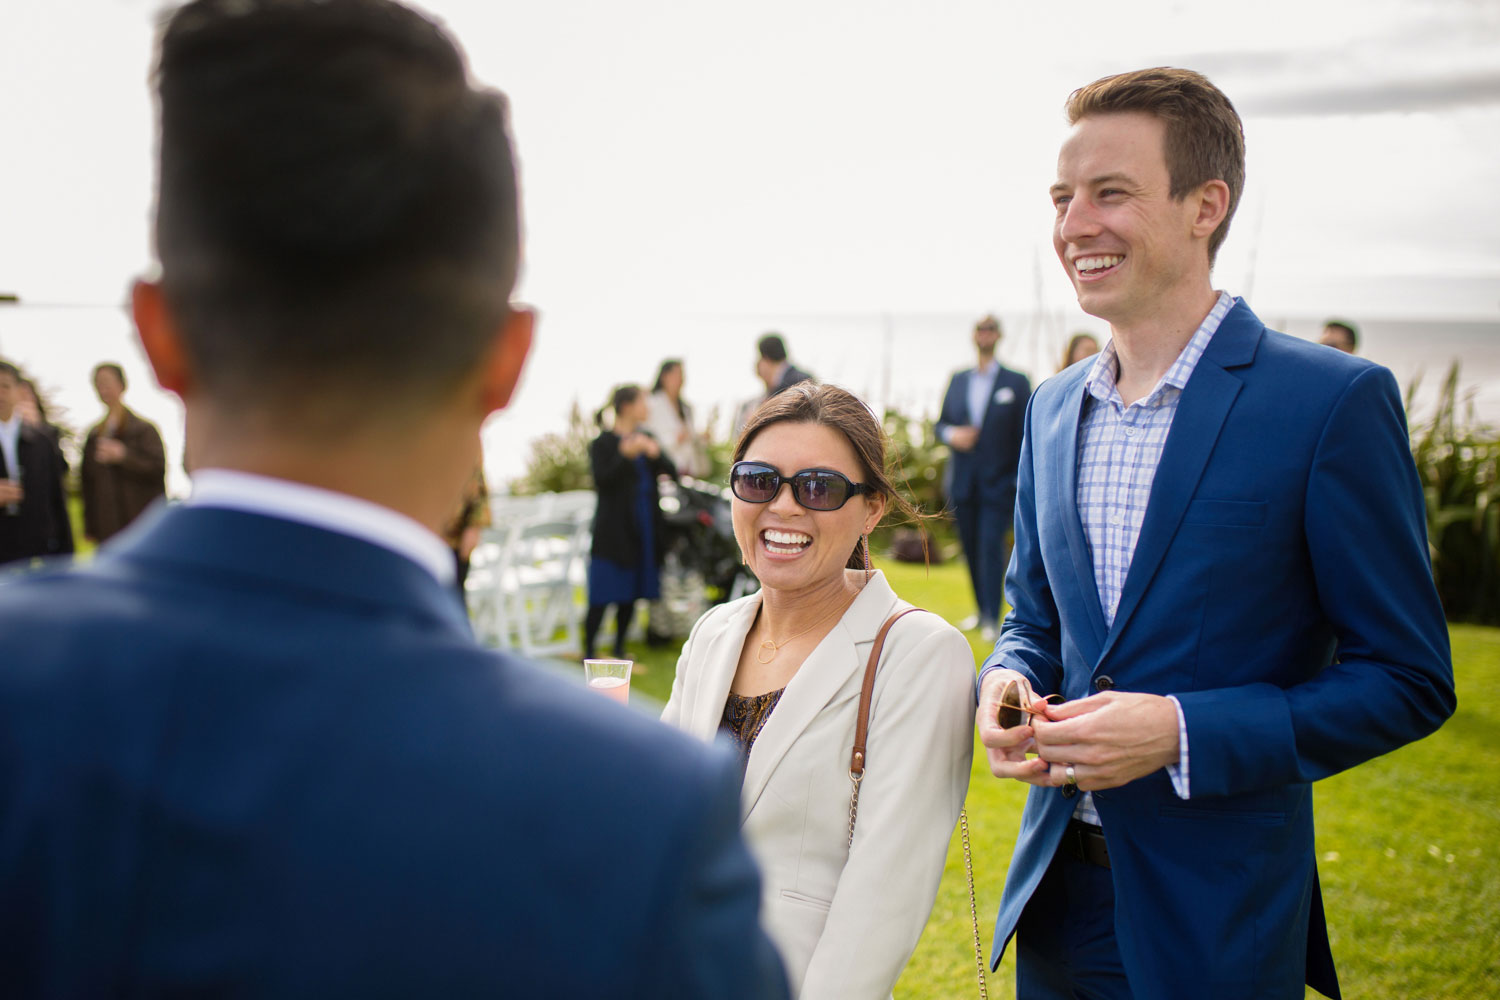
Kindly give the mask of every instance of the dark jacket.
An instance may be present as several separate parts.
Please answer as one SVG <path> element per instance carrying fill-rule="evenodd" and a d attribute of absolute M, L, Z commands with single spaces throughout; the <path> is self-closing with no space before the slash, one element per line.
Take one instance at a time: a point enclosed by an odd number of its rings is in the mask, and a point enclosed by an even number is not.
<path fill-rule="evenodd" d="M 792 386 L 804 381 L 817 381 L 813 374 L 800 370 L 789 362 L 776 387 L 769 393 L 767 398 L 774 396 Z"/>
<path fill-rule="evenodd" d="M 0 506 L 0 564 L 52 555 L 71 554 L 74 550 L 74 542 L 62 485 L 63 472 L 60 453 L 51 439 L 42 431 L 22 422 L 17 442 L 17 450 L 24 496 L 13 515 Z M 0 451 L 0 478 L 10 478 L 11 470 L 7 468 L 4 454 Z"/>
<path fill-rule="evenodd" d="M 639 482 L 636 462 L 620 454 L 621 437 L 606 429 L 590 445 L 590 464 L 598 500 L 593 526 L 591 555 L 627 567 L 638 565 L 642 559 L 640 533 L 635 516 L 636 498 Z M 663 474 L 676 478 L 677 470 L 664 451 L 657 459 L 645 458 L 651 472 L 650 507 L 654 521 L 655 550 L 650 556 L 659 563 L 663 553 L 664 522 L 659 507 L 659 493 L 655 478 Z"/>
<path fill-rule="evenodd" d="M 756 919 L 760 883 L 739 829 L 738 767 L 731 755 L 581 690 L 519 659 L 479 648 L 458 600 L 412 560 L 354 537 L 260 515 L 201 506 L 154 511 L 86 567 L 0 586 L 0 818 L 0 992 L 9 997 L 233 996 L 243 998 L 474 996 L 786 999 L 787 979 Z M 599 859 L 599 831 L 608 831 L 609 850 L 626 864 Z"/>
<path fill-rule="evenodd" d="M 80 472 L 84 514 L 85 535 L 101 543 L 126 527 L 152 502 L 165 494 L 165 456 L 161 438 L 155 426 L 126 408 L 123 420 L 113 436 L 125 446 L 127 453 L 123 461 L 111 464 L 100 463 L 96 456 L 97 442 L 104 434 L 105 423 L 101 422 L 89 430 L 83 449 Z"/>
<path fill-rule="evenodd" d="M 1025 375 L 1000 366 L 980 426 L 979 438 L 974 448 L 966 453 L 951 448 L 944 474 L 945 493 L 953 503 L 979 503 L 1004 508 L 1007 518 L 1014 503 L 1017 473 L 1030 385 Z M 968 401 L 969 382 L 976 372 L 973 368 L 954 374 L 946 393 L 936 430 L 940 441 L 946 428 L 952 426 L 972 426 Z"/>

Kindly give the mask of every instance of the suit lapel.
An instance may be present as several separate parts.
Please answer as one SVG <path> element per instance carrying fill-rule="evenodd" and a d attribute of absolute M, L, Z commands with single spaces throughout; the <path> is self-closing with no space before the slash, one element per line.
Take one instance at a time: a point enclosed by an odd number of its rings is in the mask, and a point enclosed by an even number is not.
<path fill-rule="evenodd" d="M 875 573 L 840 621 L 813 651 L 789 683 L 752 748 L 742 789 L 742 805 L 745 816 L 754 808 L 777 766 L 800 736 L 856 673 L 862 678 L 867 656 L 878 631 L 899 601 L 881 573 Z"/>
<path fill-rule="evenodd" d="M 1058 480 L 1057 493 L 1063 530 L 1074 576 L 1079 582 L 1076 592 L 1080 595 L 1084 613 L 1091 627 L 1087 637 L 1088 645 L 1079 647 L 1095 663 L 1105 640 L 1106 628 L 1093 569 L 1092 560 L 1077 504 L 1077 478 L 1078 436 L 1085 396 L 1086 368 L 1080 375 L 1075 386 L 1068 390 L 1055 418 L 1056 423 L 1052 432 L 1055 448 L 1051 472 Z"/>
<path fill-rule="evenodd" d="M 1111 651 L 1154 577 L 1190 503 L 1243 382 L 1225 369 L 1250 364 L 1265 328 L 1242 301 L 1225 316 L 1184 388 L 1153 482 L 1140 535 L 1128 570 L 1117 613 L 1100 659 Z"/>

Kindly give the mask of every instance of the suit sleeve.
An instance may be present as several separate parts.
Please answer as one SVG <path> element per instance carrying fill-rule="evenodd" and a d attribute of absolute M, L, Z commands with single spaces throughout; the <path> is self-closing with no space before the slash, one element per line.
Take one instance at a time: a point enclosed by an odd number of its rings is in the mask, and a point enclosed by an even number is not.
<path fill-rule="evenodd" d="M 759 924 L 760 880 L 757 868 L 740 834 L 739 772 L 730 753 L 713 746 L 706 751 L 706 780 L 694 786 L 686 816 L 673 833 L 678 845 L 667 855 L 680 861 L 656 921 L 661 952 L 645 965 L 647 981 L 627 995 L 670 998 L 709 997 L 731 1000 L 783 1000 L 790 997 L 788 982 L 778 954 Z"/>
<path fill-rule="evenodd" d="M 1007 441 L 1006 455 L 1019 455 L 1025 441 L 1025 420 L 1013 421 L 1011 427 L 1011 440 Z M 1028 378 L 1023 374 L 1017 373 L 1015 379 L 1016 404 L 1024 413 L 1028 407 L 1031 394 L 1031 388 Z"/>
<path fill-rule="evenodd" d="M 915 948 L 935 901 L 955 824 L 966 797 L 972 761 L 974 712 L 973 657 L 967 641 L 953 628 L 941 624 L 894 656 L 887 654 L 870 721 L 867 767 L 861 789 L 853 844 L 838 881 L 826 921 L 802 981 L 801 1000 L 887 997 Z M 895 630 L 919 624 L 907 618 Z"/>
<path fill-rule="evenodd" d="M 1193 795 L 1228 795 L 1293 782 L 1312 782 L 1431 734 L 1455 710 L 1456 700 L 1446 623 L 1433 583 L 1427 547 L 1424 498 L 1411 455 L 1399 391 L 1390 372 L 1374 367 L 1355 378 L 1334 408 L 1317 445 L 1306 494 L 1305 535 L 1321 609 L 1337 638 L 1335 661 L 1313 677 L 1286 689 L 1268 684 L 1178 694 L 1187 724 Z"/>
<path fill-rule="evenodd" d="M 963 394 L 957 391 L 961 375 L 953 375 L 947 388 L 938 420 L 935 426 L 935 434 L 939 443 L 946 443 L 946 433 L 955 426 L 966 426 L 969 422 L 965 414 Z"/>
<path fill-rule="evenodd" d="M 1034 449 L 1032 443 L 1032 397 L 1028 396 L 1017 474 L 1017 492 L 1013 523 L 1014 541 L 1011 561 L 1006 574 L 1005 592 L 1013 607 L 1004 620 L 996 645 L 980 671 L 980 680 L 991 669 L 1003 667 L 1015 670 L 1027 677 L 1037 694 L 1060 693 L 1062 682 L 1060 618 L 1041 553 L 1035 495 Z"/>

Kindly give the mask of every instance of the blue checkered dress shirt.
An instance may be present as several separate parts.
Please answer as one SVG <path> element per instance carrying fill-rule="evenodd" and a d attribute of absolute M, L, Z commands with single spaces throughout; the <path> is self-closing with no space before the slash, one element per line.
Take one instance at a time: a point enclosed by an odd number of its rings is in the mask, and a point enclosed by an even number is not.
<path fill-rule="evenodd" d="M 1112 339 L 1098 356 L 1086 380 L 1083 409 L 1078 432 L 1076 502 L 1091 555 L 1092 565 L 1106 626 L 1112 627 L 1143 522 L 1153 481 L 1182 392 L 1218 326 L 1237 300 L 1222 291 L 1215 305 L 1151 393 L 1126 407 L 1116 386 L 1117 356 Z M 1185 722 L 1178 704 L 1180 763 L 1168 769 L 1178 796 L 1188 798 L 1188 754 Z M 1091 794 L 1085 793 L 1074 812 L 1076 819 L 1097 825 L 1100 821 Z"/>

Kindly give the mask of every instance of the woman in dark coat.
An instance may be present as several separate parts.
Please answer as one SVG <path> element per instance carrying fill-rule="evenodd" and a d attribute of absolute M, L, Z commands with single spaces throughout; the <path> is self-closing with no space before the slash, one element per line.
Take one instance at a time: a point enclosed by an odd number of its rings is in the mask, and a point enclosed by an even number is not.
<path fill-rule="evenodd" d="M 613 427 L 602 431 L 590 446 L 590 463 L 598 499 L 593 527 L 589 584 L 589 600 L 584 639 L 585 658 L 594 658 L 597 635 L 609 605 L 615 605 L 616 636 L 613 655 L 621 659 L 636 600 L 658 598 L 662 532 L 657 476 L 677 476 L 677 471 L 655 438 L 641 428 L 648 414 L 648 397 L 638 386 L 626 385 L 615 390 L 610 405 L 614 413 Z M 604 409 L 595 416 L 602 429 Z"/>

